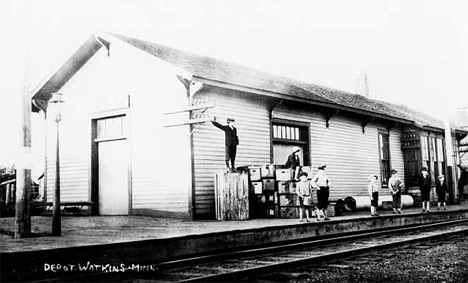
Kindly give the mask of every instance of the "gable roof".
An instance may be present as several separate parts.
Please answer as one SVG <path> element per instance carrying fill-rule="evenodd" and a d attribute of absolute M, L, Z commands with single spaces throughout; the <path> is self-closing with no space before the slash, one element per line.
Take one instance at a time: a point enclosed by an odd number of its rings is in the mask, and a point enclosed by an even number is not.
<path fill-rule="evenodd" d="M 270 74 L 251 68 L 205 56 L 193 54 L 188 52 L 142 40 L 117 34 L 110 34 L 111 36 L 136 48 L 171 64 L 191 74 L 194 78 L 198 78 L 244 88 L 248 90 L 265 92 L 272 95 L 279 95 L 290 99 L 294 99 L 331 108 L 340 109 L 408 124 L 413 124 L 419 127 L 427 127 L 443 130 L 444 126 L 442 122 L 427 115 L 404 106 L 367 98 L 363 96 L 314 84 Z M 94 55 L 101 46 L 100 41 L 105 41 L 100 37 L 95 37 L 93 42 L 91 37 L 56 73 L 47 83 L 34 94 L 33 100 L 44 96 L 52 90 L 56 91 Z M 61 80 L 54 78 L 58 76 Z"/>

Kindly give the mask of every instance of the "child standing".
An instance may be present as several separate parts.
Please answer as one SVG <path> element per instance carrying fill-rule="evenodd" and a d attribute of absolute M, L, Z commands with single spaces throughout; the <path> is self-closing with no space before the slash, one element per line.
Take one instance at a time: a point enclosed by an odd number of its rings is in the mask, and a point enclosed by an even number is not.
<path fill-rule="evenodd" d="M 377 181 L 378 177 L 377 175 L 371 175 L 367 178 L 370 182 L 368 186 L 368 190 L 371 200 L 371 216 L 380 216 L 377 212 L 377 211 L 379 196 Z"/>
<path fill-rule="evenodd" d="M 446 203 L 446 195 L 448 192 L 447 184 L 446 184 L 444 175 L 440 175 L 436 184 L 436 190 L 438 197 L 438 201 L 437 210 L 441 209 L 440 208 L 441 203 L 443 204 L 444 208 L 444 210 L 447 210 Z"/>
<path fill-rule="evenodd" d="M 402 209 L 401 211 L 402 206 L 401 199 L 401 191 L 402 183 L 400 179 L 397 175 L 398 171 L 393 169 L 390 171 L 391 176 L 388 182 L 389 188 L 390 189 L 393 201 L 392 204 L 393 210 L 393 214 L 403 214 Z"/>
<path fill-rule="evenodd" d="M 305 209 L 305 211 L 307 222 L 310 222 L 309 215 L 309 211 L 312 205 L 312 187 L 310 183 L 307 178 L 308 174 L 305 172 L 301 172 L 299 175 L 300 181 L 296 183 L 296 192 L 299 198 L 300 204 L 299 217 L 300 215 L 300 222 L 303 222 L 303 212 Z"/>

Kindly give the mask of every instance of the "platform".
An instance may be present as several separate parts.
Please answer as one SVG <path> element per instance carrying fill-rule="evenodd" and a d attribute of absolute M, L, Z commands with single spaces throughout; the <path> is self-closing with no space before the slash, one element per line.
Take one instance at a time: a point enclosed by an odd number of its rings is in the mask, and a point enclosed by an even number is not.
<path fill-rule="evenodd" d="M 379 212 L 382 217 L 371 217 L 367 211 L 348 213 L 330 220 L 318 222 L 314 219 L 311 223 L 301 222 L 297 219 L 262 219 L 239 221 L 188 221 L 136 216 L 74 216 L 62 217 L 62 237 L 42 236 L 24 239 L 14 239 L 7 234 L 13 232 L 14 218 L 1 218 L 1 249 L 2 275 L 27 276 L 44 273 L 45 264 L 85 264 L 89 261 L 94 264 L 145 264 L 192 255 L 239 249 L 247 247 L 260 246 L 283 241 L 292 241 L 319 236 L 323 236 L 356 231 L 468 218 L 468 202 L 461 205 L 449 207 L 448 211 L 440 211 L 434 210 L 430 213 L 422 213 L 420 208 L 405 209 L 403 215 L 395 215 L 389 210 Z M 33 232 L 39 234 L 50 233 L 51 217 L 32 217 Z"/>

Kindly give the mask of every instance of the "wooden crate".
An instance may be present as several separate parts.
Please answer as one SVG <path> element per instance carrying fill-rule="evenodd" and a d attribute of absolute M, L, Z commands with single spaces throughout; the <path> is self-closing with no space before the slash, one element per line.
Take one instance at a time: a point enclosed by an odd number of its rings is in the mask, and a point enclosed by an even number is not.
<path fill-rule="evenodd" d="M 264 178 L 274 178 L 275 176 L 275 165 L 266 165 L 261 167 L 261 177 Z"/>
<path fill-rule="evenodd" d="M 265 197 L 265 204 L 268 205 L 274 205 L 278 204 L 278 195 L 276 192 L 272 194 L 266 194 L 262 195 Z"/>
<path fill-rule="evenodd" d="M 299 216 L 299 207 L 295 206 L 293 207 L 280 207 L 280 218 L 288 218 L 292 219 L 300 217 Z M 305 215 L 304 216 L 305 218 Z"/>
<path fill-rule="evenodd" d="M 247 172 L 238 172 L 234 173 L 224 172 L 215 173 L 215 198 L 216 220 L 245 220 L 249 218 L 249 177 Z"/>
<path fill-rule="evenodd" d="M 275 180 L 273 179 L 264 179 L 262 180 L 263 184 L 263 190 L 266 191 L 275 191 Z"/>
<path fill-rule="evenodd" d="M 273 206 L 271 207 L 267 207 L 263 208 L 261 212 L 261 216 L 264 218 L 278 218 L 279 216 L 279 208 L 277 207 L 273 207 Z"/>
<path fill-rule="evenodd" d="M 293 173 L 291 169 L 276 169 L 275 173 L 276 175 L 276 180 L 279 181 L 291 181 L 292 179 L 292 175 Z"/>
<path fill-rule="evenodd" d="M 295 206 L 299 205 L 299 200 L 297 195 L 295 194 L 285 194 L 283 195 L 279 195 L 279 202 L 280 206 Z"/>
<path fill-rule="evenodd" d="M 250 181 L 260 181 L 261 179 L 261 168 L 259 167 L 249 167 L 249 171 Z"/>
<path fill-rule="evenodd" d="M 331 217 L 336 216 L 335 209 L 335 205 L 333 204 L 329 204 L 326 210 L 327 217 Z"/>
<path fill-rule="evenodd" d="M 292 192 L 291 189 L 291 185 L 293 184 L 288 181 L 279 181 L 277 182 L 278 186 L 278 192 L 281 193 L 288 193 Z"/>
<path fill-rule="evenodd" d="M 263 190 L 263 182 L 257 181 L 259 182 L 251 182 L 251 186 L 252 190 L 251 191 L 255 194 L 262 194 Z"/>

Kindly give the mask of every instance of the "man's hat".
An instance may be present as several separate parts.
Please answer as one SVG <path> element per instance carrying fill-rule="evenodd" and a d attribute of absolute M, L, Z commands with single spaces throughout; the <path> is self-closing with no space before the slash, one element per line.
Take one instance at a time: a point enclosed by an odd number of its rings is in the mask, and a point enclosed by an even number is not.
<path fill-rule="evenodd" d="M 320 166 L 317 168 L 320 170 L 322 170 L 326 168 L 326 165 L 324 164 Z"/>
<path fill-rule="evenodd" d="M 299 177 L 304 176 L 306 176 L 307 178 L 308 174 L 308 173 L 303 171 L 299 173 Z"/>
<path fill-rule="evenodd" d="M 399 172 L 398 171 L 394 169 L 393 168 L 390 172 L 390 174 L 394 174 Z"/>
<path fill-rule="evenodd" d="M 420 170 L 423 171 L 427 171 L 429 170 L 425 167 L 424 167 Z"/>
<path fill-rule="evenodd" d="M 374 174 L 372 174 L 368 176 L 368 180 L 371 180 L 374 176 L 377 180 L 378 179 L 378 175 Z"/>
<path fill-rule="evenodd" d="M 231 118 L 227 118 L 227 122 L 235 122 L 235 119 Z"/>

